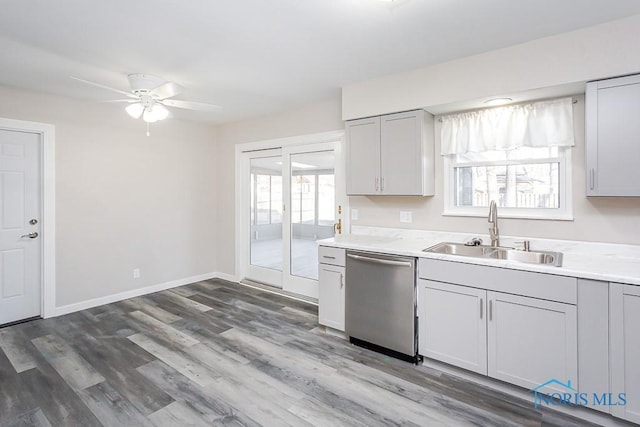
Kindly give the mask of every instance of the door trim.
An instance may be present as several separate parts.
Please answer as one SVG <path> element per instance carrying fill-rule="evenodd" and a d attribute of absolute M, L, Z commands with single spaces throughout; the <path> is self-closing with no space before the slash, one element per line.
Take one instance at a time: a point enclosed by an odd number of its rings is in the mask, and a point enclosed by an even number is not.
<path fill-rule="evenodd" d="M 244 215 L 242 207 L 243 201 L 243 196 L 239 190 L 246 187 L 246 178 L 242 164 L 242 155 L 247 152 L 281 148 L 285 148 L 316 143 L 344 141 L 344 130 L 333 131 L 289 137 L 244 143 L 235 145 L 235 186 L 236 190 L 235 203 L 235 277 L 240 281 L 244 276 L 244 254 L 247 250 L 243 235 L 243 226 L 242 226 Z M 344 214 L 343 223 L 344 230 L 348 233 L 349 227 L 349 215 Z M 348 196 L 343 207 L 343 212 L 349 212 L 348 207 Z M 340 182 L 341 188 L 345 185 Z M 337 189 L 338 183 L 335 184 Z"/>
<path fill-rule="evenodd" d="M 41 200 L 42 211 L 41 282 L 41 317 L 46 318 L 55 316 L 55 301 L 56 285 L 55 260 L 56 256 L 55 245 L 55 125 L 11 119 L 0 118 L 0 130 L 16 131 L 39 134 L 40 138 Z"/>

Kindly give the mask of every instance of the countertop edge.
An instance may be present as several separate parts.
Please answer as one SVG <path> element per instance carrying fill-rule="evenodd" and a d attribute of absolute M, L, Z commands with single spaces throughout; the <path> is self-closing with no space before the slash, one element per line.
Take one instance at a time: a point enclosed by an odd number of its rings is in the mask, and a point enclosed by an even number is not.
<path fill-rule="evenodd" d="M 468 264 L 479 265 L 540 273 L 562 276 L 635 285 L 640 285 L 640 277 L 619 275 L 606 272 L 602 273 L 564 266 L 560 267 L 530 264 L 504 260 L 470 257 L 455 255 L 423 252 L 423 250 L 395 248 L 391 245 L 401 239 L 391 240 L 387 242 L 390 246 L 384 246 L 384 243 L 368 243 L 364 244 L 356 242 L 336 242 L 334 238 L 330 238 L 317 241 L 317 245 L 377 253 L 382 253 L 420 258 L 435 259 Z M 423 249 L 439 243 L 429 244 L 425 239 Z"/>

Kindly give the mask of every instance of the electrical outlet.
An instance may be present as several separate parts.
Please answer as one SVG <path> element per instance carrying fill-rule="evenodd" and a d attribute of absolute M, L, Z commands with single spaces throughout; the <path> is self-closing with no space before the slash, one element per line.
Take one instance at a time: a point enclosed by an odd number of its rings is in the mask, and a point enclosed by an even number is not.
<path fill-rule="evenodd" d="M 400 217 L 399 219 L 401 223 L 411 223 L 412 221 L 412 212 L 410 211 L 400 211 Z"/>
<path fill-rule="evenodd" d="M 141 276 L 140 270 L 139 268 L 135 268 L 134 270 L 133 268 L 133 278 L 136 279 L 140 278 Z"/>
<path fill-rule="evenodd" d="M 358 220 L 358 210 L 356 209 L 351 209 L 351 220 Z"/>

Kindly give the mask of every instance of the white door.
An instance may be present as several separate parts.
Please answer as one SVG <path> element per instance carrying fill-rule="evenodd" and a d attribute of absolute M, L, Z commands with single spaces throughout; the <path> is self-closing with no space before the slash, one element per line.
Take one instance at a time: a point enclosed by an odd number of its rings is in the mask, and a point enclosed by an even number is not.
<path fill-rule="evenodd" d="M 40 315 L 41 311 L 41 254 L 40 223 L 41 219 L 40 192 L 40 134 L 6 130 L 0 130 L 0 325 Z"/>

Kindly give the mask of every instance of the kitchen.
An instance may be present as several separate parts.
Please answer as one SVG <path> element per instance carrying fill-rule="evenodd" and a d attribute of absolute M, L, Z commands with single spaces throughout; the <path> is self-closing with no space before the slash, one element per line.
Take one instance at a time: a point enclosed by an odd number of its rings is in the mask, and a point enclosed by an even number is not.
<path fill-rule="evenodd" d="M 286 112 L 277 112 L 267 116 L 212 126 L 178 120 L 151 125 L 154 153 L 142 130 L 120 117 L 121 111 L 94 103 L 4 85 L 2 89 L 1 117 L 56 124 L 57 235 L 58 239 L 55 301 L 51 315 L 60 315 L 115 301 L 112 295 L 135 297 L 140 288 L 152 293 L 154 286 L 164 284 L 181 285 L 212 277 L 236 281 L 241 279 L 237 262 L 235 148 L 239 144 L 344 130 L 344 121 L 425 108 L 437 117 L 446 113 L 474 109 L 488 98 L 503 96 L 518 102 L 567 96 L 574 98 L 574 127 L 576 144 L 571 153 L 571 168 L 573 221 L 530 220 L 507 218 L 498 213 L 501 236 L 529 238 L 532 250 L 553 250 L 537 239 L 575 240 L 635 245 L 639 244 L 637 226 L 640 205 L 635 198 L 585 198 L 588 177 L 584 161 L 584 83 L 588 81 L 637 73 L 640 69 L 635 43 L 638 25 L 637 15 L 437 64 L 343 86 L 342 93 Z M 344 229 L 354 233 L 374 228 L 462 233 L 455 241 L 488 234 L 487 210 L 479 217 L 444 216 L 444 162 L 438 154 L 434 159 L 434 196 L 350 196 L 343 218 Z M 434 151 L 440 153 L 440 122 L 434 120 Z M 417 251 L 451 238 L 445 236 L 423 240 Z M 171 143 L 177 139 L 188 145 L 191 150 L 181 150 Z M 400 221 L 400 212 L 410 212 L 411 222 Z M 111 180 L 103 178 L 113 175 L 112 167 L 125 172 Z M 141 268 L 141 279 L 131 278 L 133 268 Z M 87 240 L 102 242 L 86 251 Z M 187 172 L 175 163 L 191 166 Z M 160 237 L 156 229 L 168 230 Z"/>

